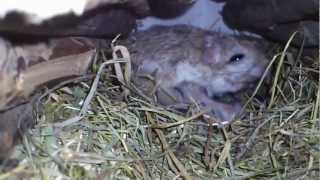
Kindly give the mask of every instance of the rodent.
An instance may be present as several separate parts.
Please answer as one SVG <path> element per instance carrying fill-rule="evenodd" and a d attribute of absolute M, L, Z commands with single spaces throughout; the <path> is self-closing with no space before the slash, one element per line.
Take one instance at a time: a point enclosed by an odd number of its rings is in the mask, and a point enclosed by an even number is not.
<path fill-rule="evenodd" d="M 172 105 L 182 103 L 190 103 L 194 100 L 205 108 L 211 108 L 215 115 L 222 122 L 230 122 L 236 115 L 240 113 L 241 105 L 237 98 L 232 98 L 226 102 L 214 97 L 222 97 L 227 94 L 235 94 L 253 85 L 262 75 L 266 68 L 268 61 L 264 52 L 258 42 L 239 37 L 206 30 L 186 25 L 176 25 L 171 27 L 157 26 L 145 31 L 133 33 L 128 40 L 122 43 L 127 47 L 130 52 L 135 76 L 134 83 L 146 93 L 154 92 L 154 88 L 157 87 L 156 93 L 157 101 L 164 105 Z M 155 81 L 147 80 L 146 75 L 154 77 Z"/>

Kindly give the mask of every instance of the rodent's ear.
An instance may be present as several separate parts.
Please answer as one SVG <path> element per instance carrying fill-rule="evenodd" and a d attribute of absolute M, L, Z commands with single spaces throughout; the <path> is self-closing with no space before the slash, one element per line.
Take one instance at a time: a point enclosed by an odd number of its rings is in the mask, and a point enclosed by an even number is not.
<path fill-rule="evenodd" d="M 267 52 L 270 47 L 270 43 L 266 40 L 262 38 L 253 37 L 249 36 L 241 36 L 240 39 L 241 39 L 240 44 L 247 46 L 253 46 L 258 49 L 262 52 Z"/>
<path fill-rule="evenodd" d="M 271 43 L 266 40 L 261 38 L 262 39 L 256 39 L 255 38 L 254 43 L 257 48 L 261 49 L 261 51 L 266 52 L 269 50 L 272 45 L 271 44 Z"/>
<path fill-rule="evenodd" d="M 214 42 L 214 38 L 215 37 L 211 36 L 206 35 L 205 37 L 204 35 L 204 46 L 205 48 L 209 48 L 213 47 Z"/>

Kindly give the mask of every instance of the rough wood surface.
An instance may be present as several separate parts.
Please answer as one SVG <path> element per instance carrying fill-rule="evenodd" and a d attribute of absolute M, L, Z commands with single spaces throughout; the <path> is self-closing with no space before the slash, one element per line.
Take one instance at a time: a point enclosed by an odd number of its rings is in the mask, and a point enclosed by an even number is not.
<path fill-rule="evenodd" d="M 18 43 L 23 42 L 32 42 L 47 39 L 54 37 L 82 36 L 89 37 L 102 37 L 113 38 L 119 34 L 126 35 L 132 31 L 136 27 L 135 17 L 131 13 L 131 12 L 124 9 L 118 8 L 107 9 L 104 8 L 100 9 L 96 9 L 86 13 L 80 17 L 70 14 L 63 15 L 48 20 L 39 25 L 30 24 L 23 20 L 16 20 L 23 18 L 23 15 L 16 13 L 8 14 L 6 18 L 0 21 L 0 36 L 4 37 Z"/>
<path fill-rule="evenodd" d="M 187 11 L 197 0 L 149 0 L 149 4 L 151 11 L 151 15 L 162 18 L 174 18 L 181 15 Z"/>
<path fill-rule="evenodd" d="M 4 55 L 0 57 L 0 111 L 2 111 L 19 104 L 25 100 L 28 100 L 30 95 L 38 88 L 54 80 L 68 78 L 83 75 L 86 73 L 91 62 L 94 51 L 89 45 L 82 42 L 70 39 L 60 39 L 56 40 L 52 40 L 49 44 L 40 43 L 40 44 L 20 46 L 14 46 L 4 41 L 0 41 L 0 52 Z M 60 46 L 64 46 L 64 50 L 60 50 L 59 54 L 55 53 Z"/>
<path fill-rule="evenodd" d="M 80 17 L 72 13 L 59 15 L 49 19 L 45 20 L 40 24 L 35 24 L 30 22 L 26 15 L 20 12 L 10 12 L 2 19 L 0 19 L 0 36 L 8 38 L 12 41 L 26 41 L 28 42 L 37 40 L 41 40 L 53 37 L 80 36 L 100 38 L 113 38 L 119 34 L 126 36 L 136 28 L 136 19 L 148 16 L 156 16 L 162 18 L 173 18 L 182 14 L 192 6 L 197 1 L 195 0 L 125 0 L 89 0 L 85 11 Z"/>

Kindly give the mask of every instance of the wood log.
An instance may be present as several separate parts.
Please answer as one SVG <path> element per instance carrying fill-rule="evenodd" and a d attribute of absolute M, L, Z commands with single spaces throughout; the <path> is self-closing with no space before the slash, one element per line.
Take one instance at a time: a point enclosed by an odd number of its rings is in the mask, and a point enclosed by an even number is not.
<path fill-rule="evenodd" d="M 174 18 L 183 14 L 198 0 L 148 0 L 151 11 L 151 15 L 161 18 L 167 19 L 170 18 Z"/>
<path fill-rule="evenodd" d="M 303 1 L 299 0 L 239 0 L 235 1 L 227 1 L 223 9 L 222 13 L 224 21 L 230 27 L 242 31 L 247 31 L 259 34 L 265 37 L 285 44 L 294 31 L 300 32 L 297 38 L 293 40 L 293 45 L 297 46 L 301 45 L 302 40 L 305 38 L 305 47 L 315 47 L 319 46 L 317 39 L 319 39 L 319 15 L 319 1 L 315 0 L 307 0 Z"/>
<path fill-rule="evenodd" d="M 62 15 L 46 21 L 39 25 L 31 24 L 23 20 L 23 15 L 15 12 L 7 15 L 6 18 L 0 21 L 0 35 L 10 40 L 15 43 L 41 41 L 54 37 L 83 36 L 88 37 L 113 38 L 119 34 L 126 35 L 130 33 L 136 26 L 135 17 L 130 13 L 132 12 L 119 8 L 106 9 L 102 8 L 103 9 L 98 9 L 85 13 L 83 16 L 79 17 L 73 14 Z"/>

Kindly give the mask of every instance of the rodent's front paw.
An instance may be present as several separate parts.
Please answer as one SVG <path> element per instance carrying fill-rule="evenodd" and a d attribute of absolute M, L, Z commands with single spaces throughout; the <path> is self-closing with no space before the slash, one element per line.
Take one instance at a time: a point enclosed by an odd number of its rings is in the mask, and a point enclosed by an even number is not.
<path fill-rule="evenodd" d="M 210 108 L 210 111 L 206 114 L 204 115 L 206 116 L 204 117 L 217 119 L 218 123 L 223 125 L 231 123 L 235 118 L 241 115 L 242 106 L 240 102 L 233 100 L 235 101 L 224 102 L 217 100 L 212 100 L 212 99 L 208 102 L 204 104 L 206 105 L 201 108 Z"/>

